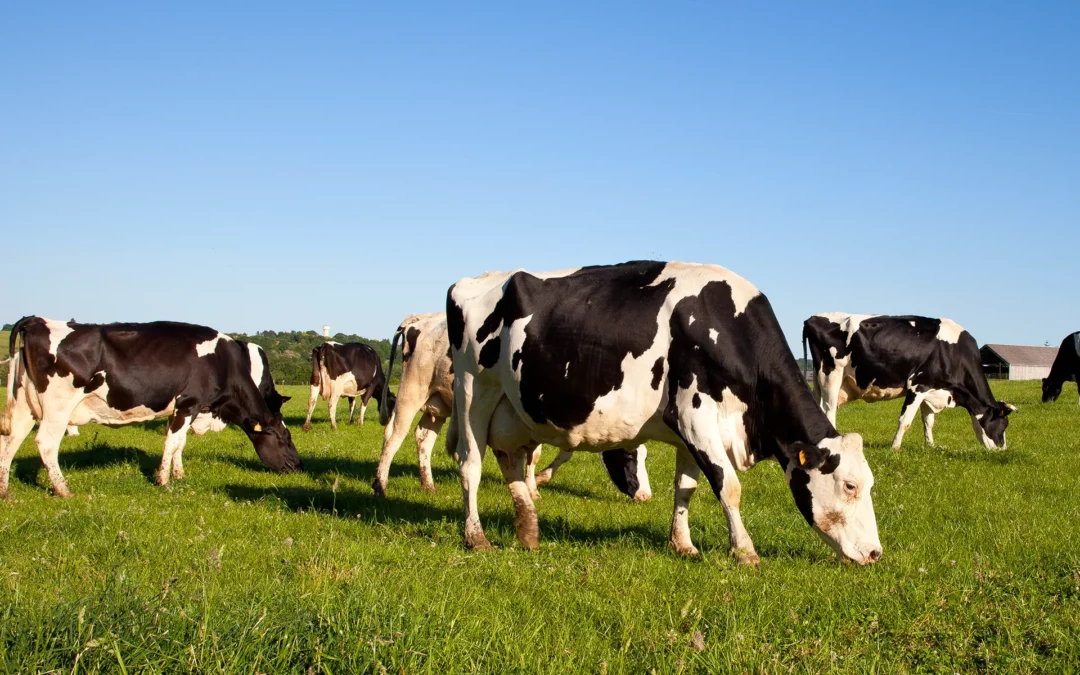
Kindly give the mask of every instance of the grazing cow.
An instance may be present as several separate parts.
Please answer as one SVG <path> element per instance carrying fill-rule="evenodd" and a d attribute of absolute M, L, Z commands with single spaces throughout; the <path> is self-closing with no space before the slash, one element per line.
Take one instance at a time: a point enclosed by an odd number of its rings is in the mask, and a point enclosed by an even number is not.
<path fill-rule="evenodd" d="M 0 495 L 7 496 L 10 464 L 15 453 L 37 421 L 36 443 L 55 492 L 64 497 L 72 495 L 58 467 L 57 454 L 65 428 L 94 422 L 109 426 L 119 426 L 169 417 L 162 461 L 155 478 L 159 485 L 183 476 L 182 454 L 189 428 L 197 435 L 235 423 L 249 436 L 262 463 L 279 472 L 300 471 L 303 465 L 278 410 L 286 399 L 275 392 L 265 355 L 257 345 L 240 342 L 207 327 L 173 322 L 94 324 L 66 323 L 33 316 L 20 319 L 11 331 L 11 352 L 15 354 L 16 340 L 22 340 L 9 383 L 9 397 L 0 420 Z"/>
<path fill-rule="evenodd" d="M 445 312 L 409 316 L 401 322 L 393 337 L 389 369 L 392 371 L 399 341 L 402 354 L 402 376 L 396 400 L 388 391 L 388 383 L 384 383 L 384 391 L 380 408 L 380 421 L 385 427 L 383 448 L 373 488 L 377 495 L 385 496 L 390 466 L 417 413 L 421 411 L 422 417 L 415 430 L 420 478 L 423 489 L 434 493 L 435 487 L 431 472 L 431 455 L 438 433 L 452 410 L 453 390 L 453 367 L 450 355 Z M 602 454 L 604 466 L 618 489 L 638 501 L 648 500 L 652 495 L 645 466 L 646 448 L 642 445 L 633 453 L 613 449 Z M 540 498 L 535 484 L 550 481 L 558 467 L 573 455 L 562 451 L 538 477 L 535 473 L 535 463 L 539 458 L 540 444 L 536 444 L 534 451 L 530 453 L 527 471 L 527 483 L 534 499 Z M 448 445 L 447 450 L 453 454 L 454 448 Z"/>
<path fill-rule="evenodd" d="M 841 556 L 867 565 L 882 556 L 871 496 L 873 480 L 858 434 L 839 435 L 812 398 L 766 297 L 746 280 L 719 266 L 641 261 L 542 274 L 519 271 L 462 279 L 449 289 L 447 299 L 448 327 L 455 373 L 454 404 L 447 441 L 458 448 L 465 506 L 464 544 L 471 548 L 489 548 L 476 508 L 484 447 L 491 443 L 514 501 L 518 539 L 529 550 L 538 546 L 536 511 L 523 480 L 527 453 L 539 441 L 572 451 L 596 451 L 654 440 L 676 446 L 675 500 L 670 543 L 682 555 L 697 555 L 688 527 L 688 504 L 703 471 L 728 518 L 731 550 L 741 565 L 760 562 L 739 513 L 741 489 L 736 473 L 766 458 L 779 461 L 797 506 L 807 523 Z"/>
<path fill-rule="evenodd" d="M 1080 331 L 1064 337 L 1048 376 L 1042 379 L 1042 402 L 1046 403 L 1055 401 L 1061 393 L 1063 384 L 1069 380 L 1077 383 L 1078 394 L 1080 394 Z"/>
<path fill-rule="evenodd" d="M 349 399 L 350 413 L 348 423 L 352 423 L 357 397 L 362 398 L 358 425 L 363 426 L 367 403 L 374 395 L 380 404 L 385 381 L 380 358 L 373 348 L 363 343 L 340 343 L 329 341 L 312 350 L 312 371 L 307 416 L 302 428 L 310 432 L 312 414 L 319 396 L 329 401 L 331 428 L 337 430 L 336 412 L 339 399 L 343 396 Z"/>
<path fill-rule="evenodd" d="M 987 449 L 1005 448 L 1009 413 L 1016 410 L 1015 406 L 994 399 L 984 372 L 977 342 L 967 331 L 951 320 L 913 316 L 892 316 L 837 313 L 816 314 L 805 321 L 803 330 L 804 352 L 808 343 L 814 366 L 814 390 L 820 406 L 835 426 L 837 407 L 852 399 L 873 402 L 905 397 L 892 448 L 898 449 L 917 412 L 921 410 L 926 444 L 933 445 L 934 414 L 959 405 L 970 413 L 976 436 Z"/>

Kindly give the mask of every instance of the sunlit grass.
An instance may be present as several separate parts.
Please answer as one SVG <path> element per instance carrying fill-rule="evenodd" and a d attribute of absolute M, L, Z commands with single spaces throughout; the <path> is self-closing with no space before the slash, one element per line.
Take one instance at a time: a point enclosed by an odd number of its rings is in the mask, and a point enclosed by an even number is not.
<path fill-rule="evenodd" d="M 300 432 L 307 387 L 291 387 L 286 413 L 308 472 L 281 477 L 263 470 L 245 437 L 235 430 L 190 439 L 185 454 L 186 479 L 161 489 L 150 482 L 164 442 L 163 424 L 112 430 L 89 425 L 63 443 L 60 460 L 75 498 L 54 498 L 31 439 L 15 459 L 11 503 L 0 504 L 0 663 L 7 672 L 65 671 L 356 672 L 604 672 L 894 670 L 1071 670 L 1080 660 L 1080 410 L 1071 396 L 1051 405 L 1038 404 L 1038 383 L 994 384 L 999 396 L 1018 405 L 1004 453 L 980 449 L 963 410 L 939 414 L 934 449 L 923 447 L 918 421 L 897 453 L 889 449 L 900 402 L 848 405 L 840 410 L 840 429 L 861 431 L 877 483 L 874 496 L 885 556 L 871 569 L 839 563 L 801 520 L 776 464 L 766 463 L 743 475 L 743 517 L 764 562 L 760 570 L 738 569 L 727 554 L 724 515 L 705 485 L 691 505 L 691 528 L 702 559 L 680 560 L 666 547 L 672 499 L 673 452 L 661 445 L 650 450 L 653 501 L 634 504 L 611 487 L 596 456 L 580 456 L 563 468 L 540 502 L 541 550 L 531 554 L 515 546 L 510 499 L 492 458 L 486 459 L 480 511 L 496 552 L 475 555 L 462 549 L 460 483 L 440 441 L 434 456 L 437 494 L 420 491 L 411 439 L 398 455 L 385 501 L 371 494 L 382 434 L 373 405 L 366 426 L 331 432 L 321 403 L 310 435 Z"/>

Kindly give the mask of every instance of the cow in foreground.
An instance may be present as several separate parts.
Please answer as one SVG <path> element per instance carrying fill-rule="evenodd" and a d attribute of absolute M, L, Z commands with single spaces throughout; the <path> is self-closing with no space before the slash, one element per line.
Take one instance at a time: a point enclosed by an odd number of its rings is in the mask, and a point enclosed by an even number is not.
<path fill-rule="evenodd" d="M 541 274 L 519 271 L 462 279 L 449 289 L 447 299 L 448 326 L 454 369 L 454 408 L 447 439 L 459 449 L 465 510 L 464 539 L 468 548 L 490 548 L 478 516 L 477 495 L 485 446 L 493 446 L 514 501 L 518 539 L 527 549 L 537 548 L 537 514 L 523 477 L 528 453 L 539 441 L 572 451 L 597 451 L 655 440 L 676 446 L 675 500 L 670 542 L 679 554 L 697 555 L 688 527 L 688 505 L 702 471 L 722 505 L 729 524 L 731 550 L 740 564 L 757 565 L 760 560 L 740 517 L 741 486 L 736 473 L 764 459 L 776 459 L 783 469 L 796 504 L 807 523 L 842 557 L 864 564 L 876 562 L 882 554 L 871 495 L 873 480 L 858 434 L 840 435 L 812 398 L 766 297 L 747 281 L 719 266 L 642 261 Z"/>
<path fill-rule="evenodd" d="M 320 396 L 328 402 L 332 430 L 337 430 L 336 413 L 339 399 L 344 395 L 349 401 L 349 424 L 353 421 L 357 398 L 361 399 L 360 413 L 357 424 L 363 426 L 367 404 L 373 395 L 380 404 L 386 378 L 382 370 L 381 359 L 371 346 L 361 343 L 341 343 L 329 341 L 312 350 L 312 371 L 307 416 L 302 428 L 310 432 L 313 411 Z"/>
<path fill-rule="evenodd" d="M 926 444 L 933 445 L 934 414 L 959 405 L 969 412 L 977 439 L 988 449 L 1005 448 L 1009 413 L 1016 410 L 1015 406 L 995 400 L 982 367 L 982 360 L 976 340 L 958 324 L 946 318 L 826 313 L 812 316 L 804 322 L 803 340 L 813 359 L 815 394 L 821 407 L 835 426 L 837 408 L 852 399 L 873 402 L 905 397 L 892 448 L 898 449 L 917 412 L 921 411 Z"/>
<path fill-rule="evenodd" d="M 10 340 L 13 370 L 9 378 L 9 397 L 0 420 L 0 496 L 7 496 L 11 459 L 37 422 L 36 444 L 56 495 L 72 496 L 58 465 L 58 449 L 66 428 L 94 422 L 109 426 L 120 426 L 169 417 L 161 465 L 156 474 L 156 482 L 163 485 L 184 475 L 182 456 L 188 429 L 199 435 L 234 423 L 246 432 L 263 464 L 281 473 L 301 470 L 303 465 L 279 412 L 285 400 L 274 388 L 265 354 L 257 345 L 237 341 L 208 327 L 172 322 L 95 324 L 56 321 L 33 316 L 20 319 L 12 329 Z"/>
<path fill-rule="evenodd" d="M 376 495 L 385 496 L 391 463 L 418 412 L 423 414 L 415 430 L 421 486 L 428 492 L 436 491 L 431 471 L 431 455 L 438 434 L 452 410 L 453 392 L 453 366 L 449 351 L 446 314 L 442 312 L 409 316 L 403 320 L 395 332 L 392 342 L 389 370 L 392 371 L 399 341 L 402 355 L 402 376 L 396 399 L 388 390 L 388 383 L 384 384 L 380 407 L 380 422 L 385 426 L 383 447 L 373 487 Z M 601 454 L 604 466 L 618 489 L 637 501 L 646 501 L 652 496 L 645 464 L 647 451 L 642 444 L 633 454 L 620 450 L 611 450 Z M 535 485 L 551 480 L 559 466 L 572 457 L 571 453 L 562 451 L 538 477 L 534 470 L 540 455 L 541 444 L 536 444 L 528 459 L 526 482 L 534 500 L 540 497 Z M 448 444 L 447 451 L 453 453 L 456 449 Z"/>
<path fill-rule="evenodd" d="M 1065 337 L 1060 346 L 1048 376 L 1042 379 L 1042 403 L 1048 403 L 1056 400 L 1061 393 L 1064 382 L 1072 381 L 1077 383 L 1078 394 L 1080 394 L 1080 331 Z"/>

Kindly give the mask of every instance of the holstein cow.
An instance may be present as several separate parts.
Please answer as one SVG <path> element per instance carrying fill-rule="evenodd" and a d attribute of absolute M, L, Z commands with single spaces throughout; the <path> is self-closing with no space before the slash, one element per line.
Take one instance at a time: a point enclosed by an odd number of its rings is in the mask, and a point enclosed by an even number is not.
<path fill-rule="evenodd" d="M 173 322 L 94 324 L 66 323 L 33 316 L 18 320 L 9 337 L 15 373 L 9 379 L 9 397 L 0 421 L 0 495 L 7 496 L 11 460 L 24 439 L 38 422 L 37 446 L 55 492 L 66 497 L 71 495 L 57 463 L 59 443 L 68 425 L 78 426 L 93 422 L 110 426 L 119 426 L 169 417 L 162 461 L 155 480 L 161 485 L 184 475 L 182 456 L 189 428 L 198 435 L 234 423 L 246 432 L 263 464 L 279 472 L 299 471 L 303 465 L 278 410 L 285 399 L 274 390 L 266 356 L 257 345 L 237 341 L 208 327 Z"/>
<path fill-rule="evenodd" d="M 1077 383 L 1078 394 L 1080 394 L 1080 331 L 1064 337 L 1048 376 L 1042 379 L 1042 402 L 1046 403 L 1055 401 L 1061 393 L 1063 384 L 1069 380 Z"/>
<path fill-rule="evenodd" d="M 363 426 L 366 407 L 373 395 L 380 404 L 385 381 L 380 358 L 373 348 L 363 343 L 341 343 L 329 341 L 312 350 L 312 371 L 307 416 L 303 426 L 303 431 L 310 431 L 312 414 L 319 397 L 329 401 L 331 428 L 337 430 L 336 412 L 339 399 L 343 396 L 349 399 L 350 410 L 349 423 L 352 423 L 357 398 L 361 399 L 359 425 Z"/>
<path fill-rule="evenodd" d="M 814 366 L 814 388 L 819 404 L 835 426 L 837 407 L 852 399 L 873 402 L 905 397 L 892 448 L 898 449 L 917 412 L 921 410 L 926 444 L 933 445 L 934 414 L 957 405 L 969 411 L 977 439 L 988 449 L 1005 447 L 1009 413 L 1016 410 L 1015 406 L 994 399 L 983 370 L 978 345 L 968 332 L 951 320 L 913 316 L 892 316 L 837 313 L 816 314 L 805 321 L 803 330 L 804 352 L 808 343 Z"/>
<path fill-rule="evenodd" d="M 385 427 L 383 448 L 373 488 L 378 496 L 385 496 L 390 466 L 417 413 L 421 411 L 422 417 L 415 430 L 421 486 L 428 491 L 436 491 L 431 472 L 431 454 L 438 434 L 452 410 L 453 392 L 453 366 L 449 351 L 446 314 L 442 312 L 409 316 L 401 322 L 393 337 L 389 369 L 392 371 L 399 341 L 402 354 L 402 376 L 396 400 L 389 392 L 386 380 L 380 406 L 380 421 Z M 645 464 L 647 451 L 642 444 L 633 454 L 622 450 L 611 450 L 601 454 L 605 468 L 618 489 L 638 501 L 646 501 L 652 496 Z M 558 467 L 573 455 L 562 451 L 538 477 L 535 472 L 541 445 L 537 444 L 529 456 L 526 481 L 534 500 L 540 498 L 535 484 L 550 481 Z M 452 455 L 457 449 L 448 444 L 447 449 Z"/>
<path fill-rule="evenodd" d="M 858 434 L 839 435 L 812 398 L 766 297 L 745 280 L 720 266 L 642 261 L 541 274 L 519 271 L 462 279 L 447 291 L 448 326 L 455 372 L 454 409 L 447 440 L 459 449 L 465 507 L 464 543 L 471 548 L 489 548 L 476 507 L 484 448 L 490 443 L 495 452 L 514 501 L 518 539 L 529 550 L 538 546 L 536 511 L 523 480 L 527 454 L 539 441 L 572 451 L 595 451 L 657 439 L 677 447 L 672 545 L 682 555 L 697 555 L 688 527 L 688 504 L 703 471 L 727 516 L 731 549 L 740 564 L 758 565 L 758 555 L 739 515 L 741 488 L 736 473 L 764 459 L 775 459 L 782 467 L 797 506 L 807 523 L 841 556 L 865 564 L 877 561 L 882 553 L 871 496 L 873 480 Z"/>

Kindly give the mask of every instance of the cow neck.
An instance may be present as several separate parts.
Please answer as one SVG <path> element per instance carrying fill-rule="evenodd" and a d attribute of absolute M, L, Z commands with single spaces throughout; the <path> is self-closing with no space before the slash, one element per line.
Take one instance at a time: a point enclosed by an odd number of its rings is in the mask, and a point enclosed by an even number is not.
<path fill-rule="evenodd" d="M 815 402 L 809 389 L 798 372 L 797 366 L 792 358 L 790 363 L 759 374 L 754 393 L 753 402 L 748 409 L 746 415 L 749 419 L 748 432 L 751 444 L 759 458 L 770 457 L 778 459 L 783 456 L 782 448 L 797 442 L 818 445 L 824 438 L 834 438 L 839 435 L 825 414 Z"/>

